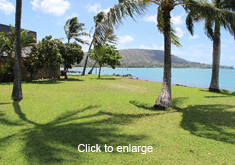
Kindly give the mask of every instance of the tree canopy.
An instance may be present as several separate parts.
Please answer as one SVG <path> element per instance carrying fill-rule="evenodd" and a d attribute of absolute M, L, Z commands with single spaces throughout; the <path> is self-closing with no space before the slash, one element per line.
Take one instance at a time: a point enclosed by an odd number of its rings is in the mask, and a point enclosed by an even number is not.
<path fill-rule="evenodd" d="M 61 42 L 59 42 L 58 46 L 60 51 L 61 57 L 62 55 L 63 62 L 62 62 L 64 66 L 64 71 L 63 73 L 65 77 L 66 80 L 67 78 L 67 73 L 68 69 L 71 69 L 73 64 L 77 63 L 78 65 L 81 62 L 84 56 L 84 52 L 82 51 L 82 47 L 76 42 L 71 43 L 67 43 L 65 44 Z"/>
<path fill-rule="evenodd" d="M 119 54 L 119 52 L 115 46 L 114 45 L 104 44 L 106 45 L 99 44 L 94 46 L 94 49 L 92 49 L 88 52 L 88 56 L 92 59 L 97 61 L 100 67 L 98 78 L 100 78 L 101 67 L 105 64 L 111 66 L 114 70 L 116 65 L 120 66 L 121 64 L 120 59 L 122 58 Z"/>
<path fill-rule="evenodd" d="M 61 41 L 52 39 L 52 36 L 47 36 L 44 38 L 36 44 L 35 44 L 30 47 L 31 49 L 30 53 L 28 53 L 24 61 L 24 64 L 26 69 L 29 73 L 29 80 L 32 81 L 39 70 L 45 67 L 48 68 L 54 69 L 62 63 L 62 58 L 58 45 Z"/>

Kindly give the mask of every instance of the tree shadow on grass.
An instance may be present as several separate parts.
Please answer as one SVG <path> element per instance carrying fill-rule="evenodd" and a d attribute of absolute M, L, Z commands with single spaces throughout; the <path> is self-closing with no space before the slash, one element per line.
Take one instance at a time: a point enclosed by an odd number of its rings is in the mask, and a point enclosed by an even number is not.
<path fill-rule="evenodd" d="M 11 104 L 9 103 L 0 103 L 0 105 Z"/>
<path fill-rule="evenodd" d="M 3 110 L 0 110 L 0 124 L 2 124 L 10 126 L 22 126 L 23 124 L 18 122 L 14 122 L 5 118 L 5 114 Z M 0 107 L 2 105 L 9 104 L 11 103 L 0 103 Z"/>
<path fill-rule="evenodd" d="M 31 81 L 25 81 L 22 83 L 31 84 L 58 84 L 68 81 L 75 81 L 79 82 L 80 81 L 85 81 L 77 78 L 69 78 L 67 79 L 42 79 L 34 80 L 30 82 Z M 5 82 L 7 83 L 3 82 L 0 82 L 0 85 L 11 85 L 14 83 L 12 82 Z"/>
<path fill-rule="evenodd" d="M 119 78 L 107 78 L 103 77 L 102 79 L 102 77 L 98 80 L 117 80 Z"/>
<path fill-rule="evenodd" d="M 183 114 L 183 118 L 181 122 L 181 126 L 182 128 L 191 132 L 191 134 L 201 137 L 215 140 L 228 143 L 235 144 L 235 112 L 233 111 L 229 111 L 229 109 L 234 108 L 235 108 L 235 106 L 231 105 L 218 104 L 204 105 L 192 105 L 185 108 L 180 108 L 179 106 L 181 102 L 186 100 L 188 98 L 177 98 L 175 99 L 174 100 L 174 107 L 178 112 L 182 112 Z"/>
<path fill-rule="evenodd" d="M 119 78 L 108 77 L 104 77 L 98 78 L 99 77 L 95 78 L 89 78 L 91 79 L 95 80 L 93 79 L 98 80 L 117 80 Z"/>
<path fill-rule="evenodd" d="M 201 90 L 199 91 L 207 92 L 211 93 L 218 94 L 217 96 L 205 96 L 205 98 L 212 98 L 227 97 L 234 97 L 235 96 L 235 92 L 232 92 L 228 90 L 225 90 L 221 89 L 220 92 L 215 92 L 207 90 Z"/>
<path fill-rule="evenodd" d="M 73 78 L 69 78 L 67 79 L 46 79 L 40 80 L 42 79 L 38 80 L 35 80 L 31 82 L 26 82 L 24 83 L 31 84 L 58 84 L 68 81 L 75 81 L 79 82 L 80 81 L 84 81 L 79 79 L 75 78 L 77 79 Z"/>
<path fill-rule="evenodd" d="M 61 79 L 57 80 L 62 82 L 65 81 L 85 81 L 77 78 L 69 78 L 68 76 L 68 79 Z"/>
<path fill-rule="evenodd" d="M 93 106 L 89 106 L 81 110 L 67 112 L 58 116 L 52 121 L 45 124 L 40 124 L 28 119 L 26 114 L 24 114 L 18 102 L 14 102 L 13 105 L 15 112 L 27 127 L 28 124 L 30 127 L 26 129 L 25 127 L 19 132 L 0 139 L 0 147 L 2 148 L 7 147 L 9 143 L 20 137 L 22 140 L 23 147 L 22 152 L 29 163 L 30 164 L 34 164 L 75 163 L 79 164 L 85 161 L 84 153 L 78 153 L 78 145 L 80 144 L 101 145 L 101 151 L 104 152 L 104 145 L 106 144 L 115 148 L 120 145 L 125 146 L 138 143 L 141 140 L 146 137 L 142 135 L 135 135 L 121 134 L 115 126 L 117 124 L 123 124 L 132 122 L 134 118 L 140 118 L 146 116 L 147 114 L 138 115 L 120 114 L 112 114 L 101 111 L 90 115 L 83 115 L 83 112 L 96 108 Z M 112 154 L 116 154 L 115 150 Z"/>
<path fill-rule="evenodd" d="M 140 102 L 135 100 L 132 100 L 128 102 L 139 108 L 142 108 L 146 110 L 155 111 L 164 111 L 167 109 L 163 108 L 159 108 L 157 109 L 153 107 L 155 106 L 152 106 L 146 103 L 140 103 Z"/>

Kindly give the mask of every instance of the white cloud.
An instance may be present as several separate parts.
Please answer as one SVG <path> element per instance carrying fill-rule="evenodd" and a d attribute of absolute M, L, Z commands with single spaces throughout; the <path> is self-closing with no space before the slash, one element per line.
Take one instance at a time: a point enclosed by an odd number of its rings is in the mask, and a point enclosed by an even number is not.
<path fill-rule="evenodd" d="M 7 0 L 0 0 L 0 10 L 1 10 L 7 15 L 11 14 L 12 13 L 15 11 L 15 8 L 13 4 Z"/>
<path fill-rule="evenodd" d="M 120 43 L 122 44 L 131 42 L 135 39 L 131 36 L 127 35 L 125 36 L 118 36 L 119 40 L 119 44 Z"/>
<path fill-rule="evenodd" d="M 40 6 L 41 0 L 34 0 L 29 2 L 33 5 L 32 6 L 33 10 L 35 10 L 39 8 L 40 8 Z"/>
<path fill-rule="evenodd" d="M 182 20 L 182 15 L 174 16 L 172 15 L 171 21 L 172 20 L 174 25 L 182 25 L 184 22 L 183 18 Z"/>
<path fill-rule="evenodd" d="M 176 34 L 179 38 L 183 37 L 183 36 L 185 32 L 186 31 L 183 31 L 180 27 L 176 27 L 175 30 L 176 30 Z"/>
<path fill-rule="evenodd" d="M 146 16 L 142 19 L 147 22 L 152 22 L 157 23 L 157 15 L 152 15 L 148 16 Z"/>
<path fill-rule="evenodd" d="M 151 46 L 142 45 L 141 44 L 140 49 L 149 49 L 160 50 L 164 50 L 164 46 L 160 46 L 160 47 L 155 44 L 154 44 Z"/>
<path fill-rule="evenodd" d="M 193 35 L 192 37 L 192 35 L 188 38 L 191 39 L 195 39 L 199 38 L 199 35 L 195 34 L 197 35 Z"/>
<path fill-rule="evenodd" d="M 109 12 L 111 7 L 106 8 L 108 9 L 103 9 L 102 11 L 106 13 Z"/>
<path fill-rule="evenodd" d="M 87 8 L 89 13 L 92 12 L 96 13 L 99 12 L 99 11 L 101 7 L 102 6 L 98 3 L 96 3 L 92 5 L 90 4 L 89 4 L 85 7 Z"/>
<path fill-rule="evenodd" d="M 33 10 L 39 10 L 45 13 L 51 14 L 55 16 L 59 16 L 64 15 L 66 11 L 70 8 L 70 4 L 69 1 L 65 0 L 35 0 L 31 1 L 31 2 Z"/>
<path fill-rule="evenodd" d="M 92 13 L 97 13 L 101 11 L 106 12 L 106 13 L 109 12 L 109 11 L 111 7 L 109 7 L 106 9 L 101 9 L 101 5 L 98 3 L 96 3 L 92 5 L 92 4 L 85 5 L 87 6 L 84 8 L 87 8 L 89 13 L 94 12 Z"/>

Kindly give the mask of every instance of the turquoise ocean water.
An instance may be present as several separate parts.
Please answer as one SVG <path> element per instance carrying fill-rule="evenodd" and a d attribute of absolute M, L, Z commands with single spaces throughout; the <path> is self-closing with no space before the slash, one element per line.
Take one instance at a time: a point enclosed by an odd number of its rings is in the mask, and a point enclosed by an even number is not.
<path fill-rule="evenodd" d="M 190 87 L 205 88 L 209 88 L 212 70 L 210 69 L 188 68 L 172 68 L 172 84 L 176 84 L 185 85 Z M 124 74 L 130 74 L 133 76 L 138 77 L 138 79 L 143 80 L 162 82 L 163 76 L 163 68 L 118 68 L 114 69 L 110 68 L 102 68 L 101 74 L 103 75 L 107 74 L 108 75 L 119 74 L 123 75 Z M 224 89 L 228 90 L 235 91 L 235 69 L 220 69 L 220 77 L 219 79 L 220 89 Z M 82 68 L 73 68 L 72 71 L 81 71 L 84 69 Z M 98 73 L 98 69 L 94 69 L 93 74 L 94 74 Z M 91 68 L 87 68 L 87 73 L 90 69 Z"/>

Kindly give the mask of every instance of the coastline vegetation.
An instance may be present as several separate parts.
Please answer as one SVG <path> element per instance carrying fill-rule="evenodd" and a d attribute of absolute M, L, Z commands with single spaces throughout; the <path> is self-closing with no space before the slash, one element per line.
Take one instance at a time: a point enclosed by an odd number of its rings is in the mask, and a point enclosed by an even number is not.
<path fill-rule="evenodd" d="M 117 66 L 117 68 L 162 68 L 164 67 L 164 63 L 144 63 L 138 62 L 140 63 L 127 63 L 129 64 L 122 63 L 121 66 Z M 172 68 L 212 68 L 212 65 L 208 64 L 204 64 L 193 62 L 193 64 L 180 64 L 174 63 L 172 64 Z M 234 69 L 234 67 L 232 66 L 227 66 L 221 65 L 220 68 L 223 69 Z M 92 67 L 94 65 L 94 61 L 90 61 L 87 63 L 87 67 Z M 74 67 L 82 67 L 84 66 L 82 62 L 79 64 L 75 64 Z M 104 67 L 108 67 L 108 65 L 104 65 Z"/>

